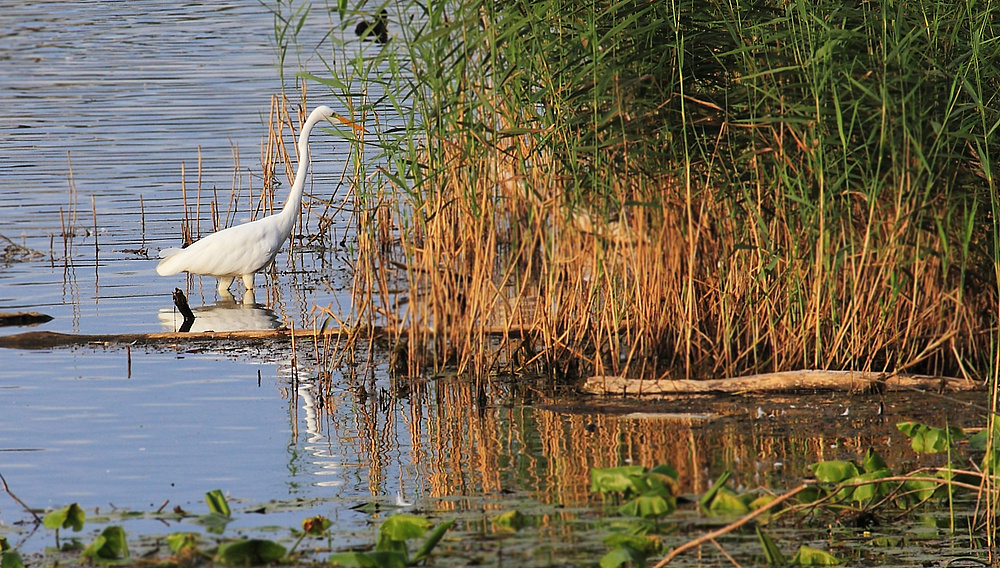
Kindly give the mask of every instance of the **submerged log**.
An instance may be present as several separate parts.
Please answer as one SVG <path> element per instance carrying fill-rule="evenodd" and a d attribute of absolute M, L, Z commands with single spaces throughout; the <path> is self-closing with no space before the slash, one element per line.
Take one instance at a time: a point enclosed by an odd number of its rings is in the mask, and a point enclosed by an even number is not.
<path fill-rule="evenodd" d="M 42 313 L 31 311 L 26 312 L 16 312 L 12 313 L 4 312 L 0 312 L 0 326 L 24 326 L 35 325 L 51 321 L 53 317 Z"/>
<path fill-rule="evenodd" d="M 981 387 L 976 382 L 957 378 L 919 375 L 845 371 L 802 370 L 796 371 L 770 373 L 727 379 L 689 380 L 655 380 L 631 379 L 615 376 L 597 376 L 587 379 L 582 388 L 583 392 L 602 395 L 668 395 L 691 394 L 734 394 L 760 392 L 840 391 L 859 392 L 905 390 L 948 391 L 974 390 Z"/>

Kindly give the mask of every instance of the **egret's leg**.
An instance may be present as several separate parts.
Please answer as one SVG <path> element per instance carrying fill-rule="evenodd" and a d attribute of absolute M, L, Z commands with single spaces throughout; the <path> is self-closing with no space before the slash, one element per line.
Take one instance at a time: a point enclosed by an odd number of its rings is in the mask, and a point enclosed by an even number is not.
<path fill-rule="evenodd" d="M 255 294 L 254 289 L 251 288 L 246 291 L 243 297 L 242 303 L 245 305 L 252 305 L 256 303 L 255 298 Z"/>
<path fill-rule="evenodd" d="M 226 276 L 218 278 L 218 290 L 221 295 L 225 295 L 229 290 L 235 278 L 232 276 Z"/>
<path fill-rule="evenodd" d="M 254 289 L 255 273 L 250 273 L 242 275 L 242 279 L 245 286 L 246 290 L 250 291 Z"/>

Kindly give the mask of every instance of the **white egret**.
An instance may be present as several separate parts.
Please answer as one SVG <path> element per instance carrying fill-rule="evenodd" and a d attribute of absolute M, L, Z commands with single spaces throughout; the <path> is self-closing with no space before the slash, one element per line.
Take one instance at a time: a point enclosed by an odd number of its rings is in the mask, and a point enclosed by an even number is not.
<path fill-rule="evenodd" d="M 160 252 L 161 260 L 155 269 L 159 275 L 166 276 L 184 272 L 215 277 L 218 281 L 218 289 L 221 296 L 230 296 L 229 289 L 236 277 L 240 277 L 249 293 L 253 292 L 255 273 L 273 262 L 282 245 L 287 239 L 299 215 L 309 160 L 308 151 L 308 141 L 311 130 L 318 122 L 336 117 L 355 128 L 354 124 L 338 116 L 328 106 L 318 106 L 309 116 L 302 128 L 297 145 L 299 161 L 294 181 L 286 201 L 281 211 L 258 220 L 228 228 L 209 235 L 183 249 L 166 249 Z"/>

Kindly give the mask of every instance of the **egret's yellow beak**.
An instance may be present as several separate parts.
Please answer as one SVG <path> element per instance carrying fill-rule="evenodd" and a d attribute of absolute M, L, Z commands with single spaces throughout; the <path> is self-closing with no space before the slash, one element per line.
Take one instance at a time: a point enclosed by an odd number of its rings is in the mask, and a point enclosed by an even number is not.
<path fill-rule="evenodd" d="M 338 120 L 344 124 L 349 126 L 357 133 L 367 133 L 368 131 L 364 127 L 364 126 L 354 122 L 338 114 L 335 114 L 334 117 Z"/>

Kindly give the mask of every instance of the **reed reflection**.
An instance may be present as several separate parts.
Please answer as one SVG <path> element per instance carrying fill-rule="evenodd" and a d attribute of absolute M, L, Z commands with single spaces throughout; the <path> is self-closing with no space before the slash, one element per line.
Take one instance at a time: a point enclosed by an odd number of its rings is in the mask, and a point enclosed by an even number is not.
<path fill-rule="evenodd" d="M 332 375 L 300 391 L 309 436 L 304 444 L 313 456 L 317 475 L 327 476 L 332 466 L 343 465 L 343 476 L 356 478 L 374 498 L 397 497 L 432 499 L 434 508 L 446 510 L 495 509 L 509 506 L 508 494 L 545 504 L 584 505 L 600 501 L 591 491 L 591 469 L 631 465 L 650 467 L 666 463 L 678 470 L 681 491 L 690 494 L 704 493 L 725 470 L 735 472 L 730 484 L 781 489 L 809 474 L 809 464 L 829 459 L 856 459 L 873 446 L 888 460 L 905 461 L 905 446 L 891 444 L 895 423 L 878 418 L 877 403 L 857 402 L 858 413 L 852 416 L 834 414 L 830 420 L 817 420 L 817 411 L 824 403 L 758 414 L 754 400 L 704 400 L 705 412 L 691 412 L 701 401 L 689 401 L 671 413 L 669 402 L 648 404 L 642 412 L 600 407 L 591 399 L 535 399 L 525 395 L 523 386 L 482 383 L 464 377 L 386 380 L 382 378 Z"/>

